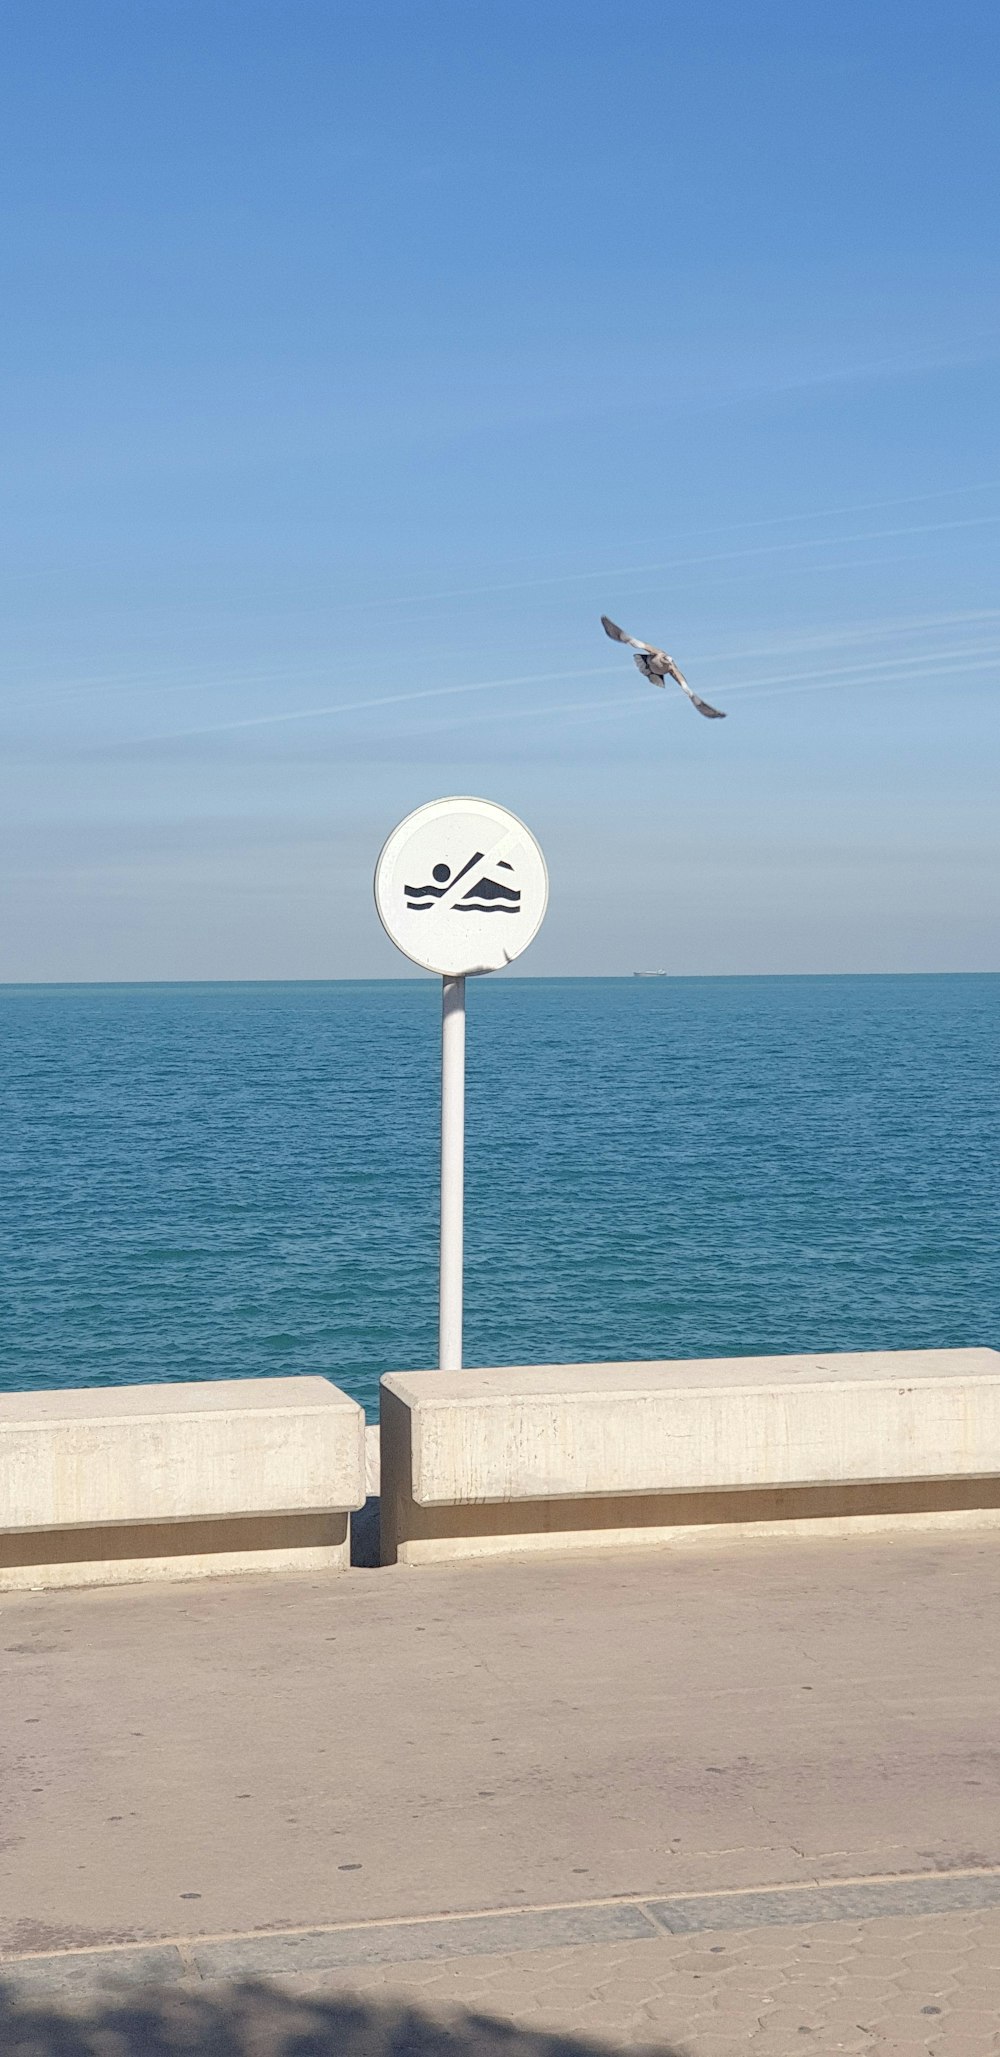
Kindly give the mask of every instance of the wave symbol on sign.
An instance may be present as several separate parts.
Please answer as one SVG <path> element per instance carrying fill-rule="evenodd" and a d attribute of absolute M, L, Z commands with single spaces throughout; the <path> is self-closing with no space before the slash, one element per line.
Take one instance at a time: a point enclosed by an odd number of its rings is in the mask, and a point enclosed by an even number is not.
<path fill-rule="evenodd" d="M 521 891 L 484 874 L 456 899 L 452 899 L 450 911 L 461 913 L 495 913 L 516 914 L 520 912 Z M 450 865 L 444 862 L 435 863 L 432 872 L 432 882 L 418 886 L 404 885 L 406 905 L 410 911 L 429 911 L 447 896 L 451 896 L 462 879 L 483 861 L 483 852 L 477 851 L 453 877 Z M 498 860 L 496 869 L 512 872 L 514 868 L 504 860 Z"/>

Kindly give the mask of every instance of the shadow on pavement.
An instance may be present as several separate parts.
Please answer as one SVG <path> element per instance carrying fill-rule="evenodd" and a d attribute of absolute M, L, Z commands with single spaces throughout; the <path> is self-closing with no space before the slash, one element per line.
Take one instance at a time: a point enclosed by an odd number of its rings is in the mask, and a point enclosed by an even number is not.
<path fill-rule="evenodd" d="M 439 2018 L 411 2007 L 339 1998 L 298 1997 L 266 1984 L 250 1983 L 202 1993 L 171 1989 L 151 1989 L 65 2009 L 51 2003 L 18 1998 L 14 1990 L 0 1986 L 0 2052 L 3 2057 L 610 2057 L 615 2046 L 593 2039 L 538 2032 L 487 2016 L 455 2011 Z M 657 2057 L 682 2057 L 681 2051 L 656 2044 Z"/>

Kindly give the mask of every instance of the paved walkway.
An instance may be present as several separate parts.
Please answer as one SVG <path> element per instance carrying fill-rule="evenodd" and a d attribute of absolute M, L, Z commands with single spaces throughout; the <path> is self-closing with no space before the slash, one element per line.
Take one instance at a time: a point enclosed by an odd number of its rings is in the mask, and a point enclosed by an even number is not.
<path fill-rule="evenodd" d="M 588 2038 L 612 2047 L 653 2045 L 700 2057 L 789 2057 L 789 2053 L 868 2053 L 874 2057 L 989 2057 L 1000 2048 L 1000 1910 L 987 1914 L 782 1926 L 532 1953 L 388 1967 L 290 1984 L 289 1989 L 398 1999 L 453 2019 L 456 2008 L 513 2020 L 527 2029 Z"/>
<path fill-rule="evenodd" d="M 514 2022 L 525 2054 L 584 2036 L 607 2048 L 648 2045 L 701 2057 L 836 2050 L 960 2057 L 1000 2052 L 1000 1808 L 997 1801 L 1000 1552 L 982 1536 L 759 1544 L 740 1550 L 387 1572 L 6 1598 L 0 1601 L 3 1811 L 0 1829 L 0 1977 L 8 1983 L 0 2051 L 272 2057 L 288 2051 L 370 2057 L 380 2050 L 510 2051 Z"/>

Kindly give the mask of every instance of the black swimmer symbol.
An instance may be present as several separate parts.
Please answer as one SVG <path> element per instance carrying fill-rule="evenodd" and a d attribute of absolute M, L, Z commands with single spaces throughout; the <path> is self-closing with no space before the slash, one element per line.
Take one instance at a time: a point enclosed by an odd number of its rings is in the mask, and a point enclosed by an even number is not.
<path fill-rule="evenodd" d="M 520 910 L 521 891 L 484 875 L 451 902 L 451 912 L 463 912 L 519 914 Z M 421 886 L 404 885 L 407 908 L 411 911 L 429 911 L 447 895 L 453 894 L 460 881 L 483 861 L 483 852 L 477 851 L 453 877 L 450 865 L 444 862 L 434 864 L 431 883 Z M 504 860 L 498 860 L 496 868 L 511 872 L 514 868 Z"/>

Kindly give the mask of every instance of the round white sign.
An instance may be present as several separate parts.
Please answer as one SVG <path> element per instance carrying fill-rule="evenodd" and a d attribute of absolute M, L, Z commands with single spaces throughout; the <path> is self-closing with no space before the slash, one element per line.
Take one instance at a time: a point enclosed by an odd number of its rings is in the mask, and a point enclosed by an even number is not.
<path fill-rule="evenodd" d="M 378 914 L 389 937 L 408 958 L 432 972 L 452 977 L 497 971 L 519 956 L 536 935 L 545 913 L 548 895 L 547 871 L 540 848 L 524 824 L 508 811 L 486 800 L 455 797 L 430 803 L 413 812 L 392 832 L 382 850 L 375 872 L 375 897 Z"/>

